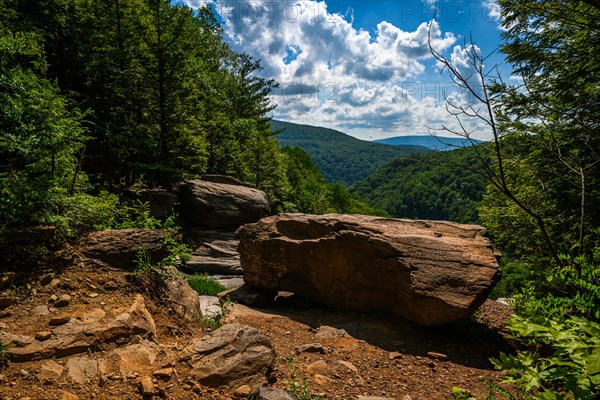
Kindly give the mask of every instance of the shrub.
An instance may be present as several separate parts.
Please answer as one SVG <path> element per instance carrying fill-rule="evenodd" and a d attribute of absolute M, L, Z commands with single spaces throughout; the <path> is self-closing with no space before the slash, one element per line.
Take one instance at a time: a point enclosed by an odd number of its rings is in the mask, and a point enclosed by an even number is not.
<path fill-rule="evenodd" d="M 173 234 L 170 234 L 165 237 L 164 242 L 167 252 L 167 256 L 162 260 L 159 263 L 160 266 L 176 266 L 181 261 L 187 261 L 190 259 L 190 255 L 191 249 L 185 244 L 180 242 Z"/>
<path fill-rule="evenodd" d="M 169 278 L 169 274 L 164 267 L 171 266 L 177 266 L 179 260 L 187 260 L 191 249 L 186 245 L 181 243 L 172 235 L 167 235 L 164 240 L 164 244 L 166 248 L 167 254 L 164 258 L 156 263 L 152 263 L 151 255 L 147 248 L 140 249 L 136 256 L 134 273 L 139 278 L 149 278 L 155 281 L 162 281 Z"/>
<path fill-rule="evenodd" d="M 600 248 L 595 248 L 591 259 L 583 255 L 577 257 L 561 256 L 564 266 L 560 267 L 555 266 L 547 273 L 539 276 L 538 280 L 531 280 L 522 293 L 516 296 L 516 311 L 521 314 L 528 315 L 542 315 L 547 317 L 559 319 L 565 316 L 578 316 L 600 322 Z"/>
<path fill-rule="evenodd" d="M 56 224 L 60 225 L 59 221 L 63 219 L 65 225 L 70 227 L 88 230 L 102 230 L 111 228 L 116 223 L 118 216 L 118 197 L 114 194 L 103 191 L 97 196 L 93 196 L 85 193 L 81 193 L 70 197 L 65 197 L 63 201 L 65 211 L 62 217 L 55 217 Z"/>
<path fill-rule="evenodd" d="M 144 202 L 137 200 L 131 205 L 124 205 L 119 208 L 119 219 L 114 228 L 121 229 L 141 228 L 144 229 L 157 229 L 163 227 L 163 223 L 158 219 L 153 217 L 150 212 L 150 206 L 148 202 Z"/>
<path fill-rule="evenodd" d="M 516 338 L 523 339 L 531 348 L 514 356 L 501 353 L 500 358 L 491 360 L 497 369 L 507 372 L 508 376 L 505 382 L 513 383 L 517 388 L 521 388 L 528 399 L 575 399 L 588 400 L 597 399 L 600 394 L 600 324 L 578 317 L 569 318 L 562 322 L 542 317 L 530 317 L 514 316 L 507 322 L 507 327 Z"/>
<path fill-rule="evenodd" d="M 147 278 L 153 281 L 163 281 L 164 279 L 161 269 L 158 265 L 153 265 L 150 252 L 147 248 L 142 248 L 136 253 L 136 258 L 134 262 L 135 266 L 134 271 L 135 276 L 141 279 Z"/>
<path fill-rule="evenodd" d="M 48 182 L 41 183 L 37 180 L 23 178 L 24 174 L 13 174 L 5 180 L 0 179 L 0 205 L 0 221 L 10 226 L 20 226 L 51 225 L 57 227 L 60 235 L 72 238 L 82 231 L 108 229 L 116 223 L 118 216 L 118 199 L 116 195 L 101 191 L 97 197 L 81 191 L 70 194 L 68 189 Z"/>
<path fill-rule="evenodd" d="M 521 292 L 530 284 L 536 269 L 536 263 L 529 260 L 522 259 L 518 260 L 511 260 L 504 256 L 500 261 L 500 265 L 502 269 L 502 275 L 501 279 L 493 289 L 489 296 L 491 299 L 495 299 L 505 297 L 512 297 Z"/>
<path fill-rule="evenodd" d="M 4 367 L 8 365 L 10 359 L 9 354 L 7 350 L 11 345 L 11 344 L 0 341 L 0 367 Z"/>
<path fill-rule="evenodd" d="M 458 400 L 476 400 L 476 398 L 469 392 L 461 388 L 457 387 L 453 387 L 451 391 L 452 397 L 453 399 Z"/>

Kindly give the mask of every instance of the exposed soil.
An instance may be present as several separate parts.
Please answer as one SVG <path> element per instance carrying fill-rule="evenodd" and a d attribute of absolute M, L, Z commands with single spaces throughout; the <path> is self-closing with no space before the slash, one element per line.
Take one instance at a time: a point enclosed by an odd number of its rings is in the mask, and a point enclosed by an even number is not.
<path fill-rule="evenodd" d="M 492 301 L 485 302 L 472 320 L 442 328 L 424 328 L 413 323 L 382 315 L 367 315 L 325 308 L 300 302 L 289 302 L 262 311 L 236 304 L 228 319 L 255 327 L 270 337 L 277 354 L 273 386 L 287 389 L 291 371 L 289 362 L 292 358 L 299 376 L 306 376 L 312 393 L 327 399 L 356 399 L 358 395 L 380 396 L 395 399 L 449 399 L 452 387 L 458 386 L 480 397 L 485 391 L 487 378 L 498 380 L 501 376 L 494 371 L 488 359 L 512 348 L 499 331 L 511 311 L 508 307 Z M 140 285 L 132 273 L 93 264 L 80 264 L 60 271 L 37 271 L 30 279 L 23 278 L 10 288 L 2 290 L 3 296 L 12 295 L 18 302 L 0 310 L 0 331 L 32 336 L 49 329 L 48 322 L 51 317 L 62 315 L 84 315 L 92 309 L 101 309 L 108 313 L 128 307 L 137 293 L 142 293 L 146 300 L 146 306 L 156 322 L 159 352 L 152 369 L 172 366 L 176 371 L 169 380 L 154 380 L 158 389 L 157 398 L 178 399 L 231 399 L 233 394 L 199 385 L 189 375 L 189 366 L 174 361 L 178 352 L 192 340 L 205 335 L 205 329 L 200 323 L 184 320 L 177 311 L 168 306 L 150 286 Z M 129 375 L 96 376 L 83 383 L 74 383 L 65 373 L 58 380 L 39 380 L 38 373 L 44 360 L 18 363 L 12 362 L 0 369 L 0 399 L 67 399 L 66 392 L 76 395 L 81 399 L 141 399 L 139 380 L 147 371 Z M 323 325 L 345 330 L 348 335 L 340 337 L 320 337 L 317 330 Z M 319 342 L 325 349 L 325 353 L 296 353 L 297 346 Z M 52 295 L 71 295 L 70 304 L 63 308 L 53 307 L 49 300 Z M 43 286 L 39 280 L 51 272 L 55 272 L 58 282 L 55 287 Z M 100 358 L 112 348 L 100 348 L 83 354 L 93 358 Z M 69 357 L 54 359 L 58 364 L 65 366 Z M 129 343 L 141 342 L 145 338 L 131 337 Z"/>
<path fill-rule="evenodd" d="M 501 375 L 494 371 L 489 361 L 489 357 L 497 357 L 500 351 L 510 351 L 510 347 L 500 334 L 477 321 L 484 320 L 492 325 L 501 325 L 510 314 L 510 310 L 495 302 L 487 301 L 473 321 L 467 321 L 458 325 L 441 328 L 425 328 L 410 322 L 384 316 L 370 316 L 349 312 L 311 308 L 307 309 L 258 312 L 239 306 L 231 315 L 232 319 L 255 327 L 269 335 L 275 347 L 277 355 L 276 375 L 278 379 L 274 386 L 286 388 L 289 377 L 289 356 L 293 358 L 298 367 L 298 374 L 307 377 L 313 394 L 318 394 L 327 399 L 354 399 L 357 395 L 387 397 L 395 399 L 431 399 L 447 399 L 455 385 L 478 395 L 485 393 L 485 378 L 500 379 Z M 343 329 L 348 332 L 348 336 L 339 338 L 318 338 L 318 328 L 325 325 Z M 320 342 L 327 349 L 325 354 L 306 353 L 296 354 L 295 350 L 300 345 Z M 346 362 L 356 367 L 355 371 Z"/>

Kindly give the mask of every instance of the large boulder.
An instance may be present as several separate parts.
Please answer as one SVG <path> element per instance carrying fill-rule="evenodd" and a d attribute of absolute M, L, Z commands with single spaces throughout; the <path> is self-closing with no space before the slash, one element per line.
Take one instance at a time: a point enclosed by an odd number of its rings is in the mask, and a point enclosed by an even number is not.
<path fill-rule="evenodd" d="M 438 221 L 388 219 L 368 216 L 335 214 L 320 216 L 295 214 L 266 217 L 257 223 L 243 226 L 237 233 L 240 239 L 239 249 L 245 282 L 264 289 L 290 291 L 330 306 L 352 309 L 362 312 L 387 311 L 424 325 L 433 326 L 446 324 L 468 317 L 482 303 L 501 275 L 497 259 L 500 254 L 487 238 L 483 227 Z"/>
<path fill-rule="evenodd" d="M 235 228 L 246 223 L 256 222 L 270 212 L 270 207 L 267 195 L 259 189 L 232 183 L 235 181 L 214 179 L 208 180 L 198 180 L 185 181 L 179 188 L 181 210 L 186 224 L 202 227 L 217 228 Z"/>
<path fill-rule="evenodd" d="M 217 388 L 234 389 L 243 385 L 248 385 L 254 389 L 266 383 L 271 373 L 275 355 L 272 345 L 268 337 L 254 328 L 236 323 L 226 325 L 196 341 L 183 350 L 182 361 L 187 361 L 192 367 L 191 373 L 203 385 Z"/>
<path fill-rule="evenodd" d="M 130 269 L 134 267 L 134 263 L 139 251 L 143 249 L 148 252 L 153 263 L 159 261 L 167 255 L 167 251 L 164 243 L 167 236 L 174 233 L 167 230 L 137 229 L 124 229 L 122 230 L 109 230 L 94 232 L 90 233 L 84 240 L 80 248 L 82 255 L 91 259 L 95 259 L 119 268 Z"/>

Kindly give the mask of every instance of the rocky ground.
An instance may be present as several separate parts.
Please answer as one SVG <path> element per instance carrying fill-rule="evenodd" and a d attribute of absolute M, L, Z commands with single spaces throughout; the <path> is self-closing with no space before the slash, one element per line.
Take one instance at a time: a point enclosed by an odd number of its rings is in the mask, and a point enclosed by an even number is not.
<path fill-rule="evenodd" d="M 474 321 L 446 328 L 424 328 L 412 323 L 384 316 L 367 316 L 354 313 L 310 308 L 300 310 L 258 311 L 238 306 L 231 315 L 231 319 L 256 327 L 270 336 L 276 350 L 276 386 L 285 388 L 290 370 L 289 363 L 290 357 L 298 365 L 298 374 L 308 378 L 312 393 L 327 399 L 355 399 L 361 396 L 377 396 L 393 399 L 448 399 L 453 387 L 457 386 L 479 395 L 485 392 L 485 379 L 490 378 L 497 380 L 501 377 L 489 364 L 489 357 L 497 356 L 500 350 L 510 351 L 508 344 L 491 326 L 500 326 L 510 313 L 505 307 L 491 301 L 483 306 Z M 308 344 L 322 345 L 323 351 L 297 353 L 298 349 Z M 486 320 L 488 325 L 477 322 Z"/>
<path fill-rule="evenodd" d="M 69 267 L 61 271 L 37 270 L 27 279 L 18 280 L 2 289 L 0 299 L 0 341 L 17 343 L 17 348 L 1 349 L 0 357 L 11 351 L 13 358 L 0 369 L 0 399 L 137 399 L 150 397 L 173 399 L 227 399 L 245 396 L 245 388 L 214 389 L 202 384 L 194 377 L 190 363 L 182 360 L 181 353 L 195 340 L 209 334 L 210 329 L 199 320 L 186 318 L 176 304 L 167 302 L 153 286 L 135 278 L 133 273 L 103 265 L 87 262 Z M 485 392 L 487 378 L 500 379 L 487 359 L 511 348 L 499 331 L 511 310 L 499 303 L 487 301 L 472 320 L 442 328 L 426 328 L 385 315 L 367 315 L 330 309 L 302 302 L 289 300 L 277 306 L 259 310 L 236 304 L 228 316 L 228 321 L 248 325 L 267 335 L 275 351 L 274 370 L 269 385 L 278 388 L 288 388 L 294 363 L 298 382 L 305 376 L 312 393 L 327 399 L 358 399 L 362 396 L 375 396 L 392 399 L 448 399 L 453 386 L 458 386 L 480 396 Z"/>

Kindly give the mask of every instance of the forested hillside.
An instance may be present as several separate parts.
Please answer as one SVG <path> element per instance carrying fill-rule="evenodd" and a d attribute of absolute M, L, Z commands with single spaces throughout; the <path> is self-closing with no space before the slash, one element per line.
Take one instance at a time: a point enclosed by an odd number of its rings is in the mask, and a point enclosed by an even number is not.
<path fill-rule="evenodd" d="M 289 183 L 290 197 L 295 201 L 281 204 L 284 210 L 290 212 L 301 212 L 317 214 L 334 213 L 345 213 L 387 216 L 386 212 L 376 207 L 370 206 L 361 198 L 355 194 L 350 194 L 342 183 L 328 183 L 324 177 L 305 151 L 298 147 L 282 147 L 283 162 L 287 165 L 286 179 Z"/>
<path fill-rule="evenodd" d="M 416 146 L 389 146 L 361 140 L 352 137 L 341 132 L 325 128 L 279 121 L 270 121 L 274 131 L 284 130 L 275 136 L 281 146 L 299 147 L 306 151 L 322 173 L 329 182 L 341 182 L 348 185 L 358 180 L 365 178 L 386 162 L 395 158 L 429 151 L 424 148 Z"/>
<path fill-rule="evenodd" d="M 470 169 L 477 161 L 474 153 L 468 149 L 458 149 L 446 152 L 434 152 L 395 159 L 387 163 L 365 179 L 354 183 L 349 190 L 363 198 L 372 206 L 384 210 L 394 217 L 445 220 L 467 223 L 473 223 L 478 221 L 477 203 L 482 199 L 487 183 L 484 177 Z"/>

